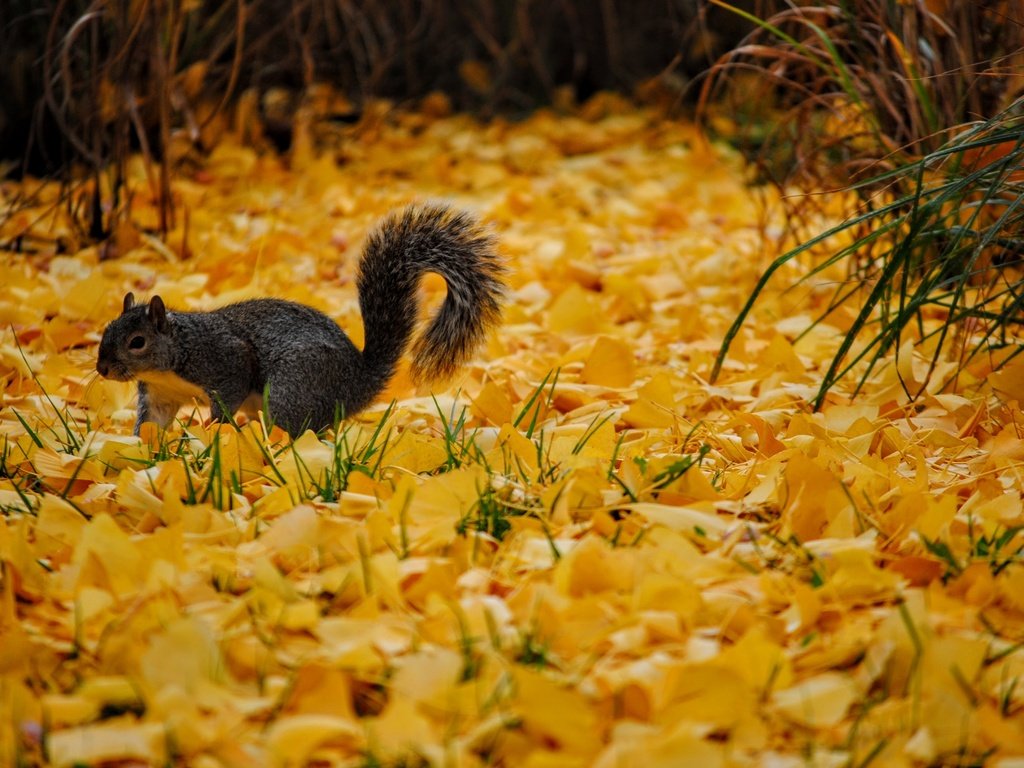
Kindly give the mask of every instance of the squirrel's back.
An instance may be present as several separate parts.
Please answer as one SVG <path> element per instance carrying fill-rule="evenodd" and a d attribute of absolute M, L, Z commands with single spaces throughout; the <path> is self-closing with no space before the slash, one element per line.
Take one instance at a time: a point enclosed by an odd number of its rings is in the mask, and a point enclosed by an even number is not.
<path fill-rule="evenodd" d="M 287 355 L 288 351 L 314 344 L 339 344 L 358 351 L 341 329 L 330 317 L 315 308 L 293 301 L 271 298 L 256 298 L 235 303 L 212 310 L 209 314 L 222 319 L 231 327 L 233 332 L 249 341 L 253 346 L 254 351 L 262 360 L 270 357 Z M 200 313 L 181 313 L 195 315 Z"/>

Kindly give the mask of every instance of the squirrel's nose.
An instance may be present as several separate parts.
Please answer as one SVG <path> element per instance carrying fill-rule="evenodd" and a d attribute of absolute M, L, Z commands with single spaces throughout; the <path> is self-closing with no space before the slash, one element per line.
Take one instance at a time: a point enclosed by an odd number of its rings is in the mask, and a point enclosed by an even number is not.
<path fill-rule="evenodd" d="M 98 360 L 96 367 L 98 373 L 102 376 L 106 377 L 108 373 L 109 369 L 109 365 L 106 360 Z"/>

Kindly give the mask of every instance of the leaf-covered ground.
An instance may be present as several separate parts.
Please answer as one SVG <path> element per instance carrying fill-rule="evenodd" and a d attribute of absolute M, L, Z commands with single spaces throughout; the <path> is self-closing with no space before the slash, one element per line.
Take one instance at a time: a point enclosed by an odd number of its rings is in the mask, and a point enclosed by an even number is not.
<path fill-rule="evenodd" d="M 413 113 L 362 125 L 332 158 L 313 159 L 300 143 L 289 163 L 229 141 L 174 182 L 177 224 L 163 242 L 144 164 L 132 165 L 132 221 L 101 247 L 80 248 L 48 185 L 4 186 L 4 207 L 25 193 L 38 202 L 5 221 L 0 236 L 37 252 L 2 256 L 0 301 L 0 764 L 252 766 L 797 766 L 1024 765 L 1024 588 L 1022 487 L 1024 368 L 980 361 L 959 374 L 960 394 L 935 393 L 956 366 L 934 373 L 928 395 L 909 405 L 905 389 L 925 380 L 928 366 L 909 345 L 852 400 L 837 390 L 818 414 L 807 405 L 856 305 L 802 335 L 833 292 L 828 282 L 766 296 L 714 385 L 708 379 L 722 337 L 771 254 L 764 245 L 778 229 L 751 197 L 741 165 L 686 126 L 600 98 L 573 118 L 541 113 L 517 124 Z M 285 296 L 326 310 L 361 344 L 353 271 L 363 236 L 382 213 L 410 201 L 441 197 L 476 211 L 493 225 L 512 269 L 504 324 L 448 391 L 416 392 L 401 373 L 377 406 L 327 436 L 266 434 L 259 423 L 212 427 L 200 411 L 167 433 L 132 438 L 133 391 L 94 375 L 97 341 L 127 292 L 161 294 L 170 307 L 201 309 L 252 296 Z M 441 280 L 423 286 L 427 305 L 444 295 Z"/>

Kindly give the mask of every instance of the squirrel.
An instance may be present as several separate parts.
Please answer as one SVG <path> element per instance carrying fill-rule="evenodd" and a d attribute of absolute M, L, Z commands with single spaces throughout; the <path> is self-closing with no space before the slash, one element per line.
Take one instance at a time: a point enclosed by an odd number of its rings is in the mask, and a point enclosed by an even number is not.
<path fill-rule="evenodd" d="M 210 407 L 214 421 L 231 421 L 239 408 L 252 412 L 266 399 L 268 417 L 294 437 L 306 429 L 320 430 L 367 407 L 386 386 L 410 343 L 413 351 L 412 381 L 431 383 L 448 377 L 472 355 L 491 327 L 499 323 L 504 292 L 505 267 L 491 235 L 473 216 L 440 204 L 425 204 L 390 213 L 368 236 L 359 261 L 356 284 L 366 340 L 361 352 L 332 319 L 318 310 L 296 302 L 270 298 L 246 300 L 206 312 L 171 311 L 156 294 L 147 304 L 136 304 L 132 292 L 124 297 L 122 314 L 103 330 L 96 367 L 101 377 L 138 383 L 136 436 L 144 422 L 153 421 L 162 429 L 171 423 L 182 405 L 194 399 Z M 427 327 L 413 340 L 419 310 L 418 279 L 426 272 L 438 272 L 446 281 L 449 293 Z"/>

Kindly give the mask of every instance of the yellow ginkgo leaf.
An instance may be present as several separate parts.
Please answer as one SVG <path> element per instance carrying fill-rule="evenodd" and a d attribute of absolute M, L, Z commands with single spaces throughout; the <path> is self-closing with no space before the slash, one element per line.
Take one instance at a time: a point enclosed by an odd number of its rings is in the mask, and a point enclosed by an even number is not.
<path fill-rule="evenodd" d="M 635 378 L 634 352 L 624 341 L 606 336 L 599 336 L 585 362 L 580 378 L 585 383 L 614 388 L 622 388 L 630 386 Z"/>
<path fill-rule="evenodd" d="M 849 709 L 861 693 L 852 678 L 840 673 L 827 672 L 784 689 L 775 691 L 772 695 L 772 702 L 775 708 L 788 719 L 798 724 L 812 728 L 827 728 L 838 724 L 846 715 Z"/>

